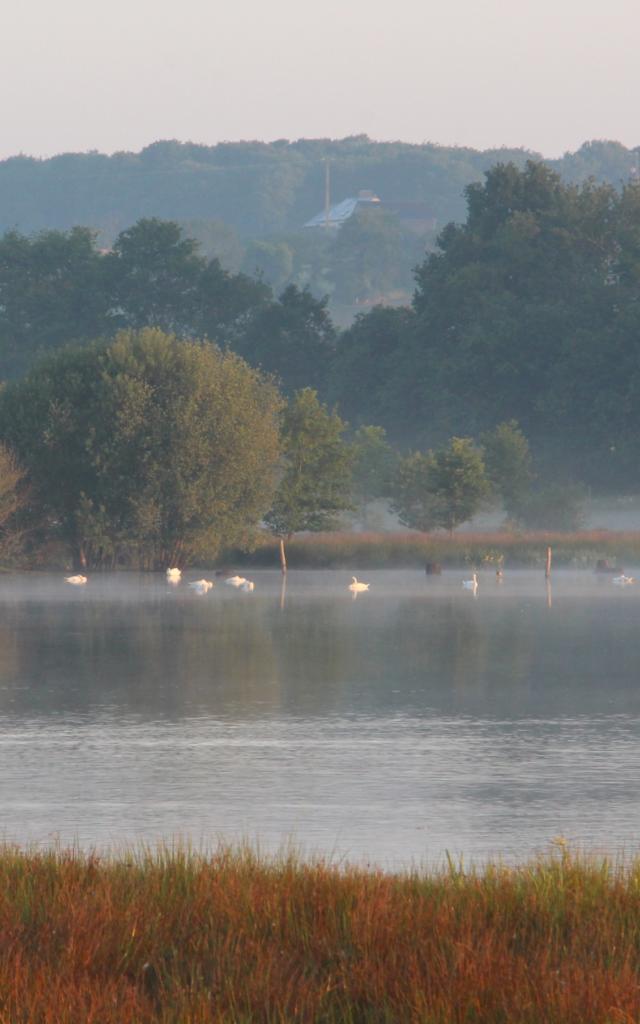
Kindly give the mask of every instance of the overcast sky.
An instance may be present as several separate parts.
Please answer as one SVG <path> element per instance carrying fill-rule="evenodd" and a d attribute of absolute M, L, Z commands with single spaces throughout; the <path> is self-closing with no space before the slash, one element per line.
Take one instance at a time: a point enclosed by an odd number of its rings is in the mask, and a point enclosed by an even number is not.
<path fill-rule="evenodd" d="M 42 156 L 67 151 L 139 149 L 160 138 L 212 144 L 220 140 L 334 137 L 365 133 L 374 138 L 488 147 L 521 145 L 554 157 L 590 139 L 616 139 L 631 147 L 640 144 L 638 105 L 640 66 L 640 0 L 398 0 L 386 3 L 375 0 L 151 0 L 6 0 L 2 22 L 2 123 L 0 158 L 20 152 Z"/>

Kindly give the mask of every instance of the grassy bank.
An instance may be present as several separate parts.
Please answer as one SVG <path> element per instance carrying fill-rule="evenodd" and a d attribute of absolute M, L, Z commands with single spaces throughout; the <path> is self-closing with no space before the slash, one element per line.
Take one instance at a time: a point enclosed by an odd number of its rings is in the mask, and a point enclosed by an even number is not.
<path fill-rule="evenodd" d="M 292 856 L 266 862 L 245 851 L 220 850 L 207 859 L 183 852 L 137 853 L 111 861 L 66 852 L 26 854 L 6 849 L 0 852 L 0 1021 L 7 1024 L 144 1024 L 159 1021 L 174 1024 L 284 1024 L 290 1022 L 357 1024 L 456 1024 L 473 1021 L 485 1024 L 600 1024 L 637 1021 L 640 1014 L 640 860 L 624 866 L 574 857 L 560 846 L 554 855 L 518 868 L 491 867 L 474 874 L 453 867 L 442 873 L 394 875 L 297 861 Z"/>
<path fill-rule="evenodd" d="M 623 566 L 640 564 L 640 531 L 587 531 L 572 533 L 514 533 L 505 531 L 485 533 L 432 534 L 373 532 L 340 532 L 297 535 L 287 545 L 287 561 L 291 568 L 397 568 L 412 567 L 423 568 L 427 561 L 453 567 L 502 563 L 514 567 L 539 567 L 545 564 L 547 546 L 551 544 L 555 566 L 594 567 L 597 560 L 603 558 Z M 227 559 L 238 564 L 276 567 L 279 563 L 278 542 L 269 536 L 250 554 L 228 552 Z"/>

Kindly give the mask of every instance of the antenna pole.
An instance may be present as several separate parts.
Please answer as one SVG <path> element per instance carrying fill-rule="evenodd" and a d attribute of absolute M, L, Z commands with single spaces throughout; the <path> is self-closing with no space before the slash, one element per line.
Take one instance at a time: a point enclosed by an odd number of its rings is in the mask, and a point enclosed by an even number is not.
<path fill-rule="evenodd" d="M 330 162 L 328 156 L 325 159 L 325 230 L 329 230 L 330 214 Z"/>

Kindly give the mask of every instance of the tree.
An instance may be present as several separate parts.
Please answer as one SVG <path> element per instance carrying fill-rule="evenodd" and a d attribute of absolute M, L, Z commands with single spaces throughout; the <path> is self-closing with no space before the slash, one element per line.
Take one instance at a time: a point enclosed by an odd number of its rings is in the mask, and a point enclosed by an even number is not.
<path fill-rule="evenodd" d="M 4 445 L 0 443 L 0 554 L 6 558 L 14 555 L 21 545 L 23 539 L 24 525 L 20 520 L 20 513 L 24 512 L 29 500 L 29 493 L 24 469 L 18 462 L 14 454 Z"/>
<path fill-rule="evenodd" d="M 440 510 L 437 525 L 444 527 L 451 532 L 458 526 L 472 518 L 489 494 L 490 487 L 481 454 L 470 439 L 453 437 L 447 448 L 435 452 L 432 473 L 433 488 L 438 499 Z"/>
<path fill-rule="evenodd" d="M 330 275 L 334 283 L 333 300 L 339 303 L 352 304 L 360 300 L 382 300 L 398 290 L 409 296 L 413 285 L 412 269 L 424 253 L 424 245 L 419 237 L 403 228 L 395 216 L 373 206 L 356 213 L 341 227 L 330 255 L 331 261 Z"/>
<path fill-rule="evenodd" d="M 396 489 L 391 507 L 398 515 L 403 524 L 415 529 L 426 531 L 438 527 L 447 528 L 451 533 L 458 526 L 470 519 L 480 508 L 490 488 L 481 456 L 469 438 L 452 438 L 447 448 L 434 452 L 414 453 L 401 460 L 396 479 Z"/>
<path fill-rule="evenodd" d="M 390 497 L 397 458 L 396 454 L 388 442 L 384 428 L 378 426 L 368 425 L 358 428 L 351 444 L 353 462 L 352 475 L 353 498 L 363 518 L 366 518 L 366 506 L 377 499 Z"/>
<path fill-rule="evenodd" d="M 13 445 L 28 471 L 43 517 L 63 534 L 78 565 L 109 565 L 123 558 L 147 566 L 183 565 L 198 552 L 213 554 L 222 541 L 237 542 L 270 505 L 279 450 L 278 419 L 281 403 L 275 387 L 235 355 L 206 344 L 181 341 L 154 328 L 120 333 L 111 344 L 65 350 L 36 367 L 25 380 L 8 387 L 0 398 L 0 435 Z"/>
<path fill-rule="evenodd" d="M 199 245 L 195 240 L 184 237 L 178 223 L 145 217 L 128 229 L 119 234 L 105 262 L 110 293 L 114 303 L 113 312 L 114 322 L 119 326 L 127 328 L 140 328 L 151 326 L 179 334 L 188 334 L 193 331 L 197 302 L 199 281 L 207 263 L 199 253 Z"/>
<path fill-rule="evenodd" d="M 529 491 L 533 480 L 532 460 L 528 442 L 514 419 L 497 425 L 494 429 L 481 435 L 480 442 L 487 475 L 495 493 L 501 500 L 510 519 L 518 519 L 519 510 Z"/>
<path fill-rule="evenodd" d="M 434 488 L 433 478 L 434 460 L 433 453 L 413 452 L 401 459 L 398 464 L 394 482 L 394 489 L 390 510 L 397 515 L 401 524 L 412 529 L 428 532 L 437 526 L 442 514 L 442 508 Z"/>
<path fill-rule="evenodd" d="M 243 263 L 243 271 L 252 276 L 265 279 L 273 289 L 277 292 L 285 286 L 291 277 L 293 269 L 293 252 L 290 246 L 284 241 L 273 241 L 255 240 L 246 247 Z"/>
<path fill-rule="evenodd" d="M 95 234 L 87 228 L 75 228 L 68 232 L 47 231 L 30 238 L 13 231 L 0 238 L 0 374 L 5 378 L 14 378 L 22 374 L 38 355 L 67 343 L 98 336 L 107 330 L 109 302 L 101 272 L 100 257 L 95 247 Z"/>
<path fill-rule="evenodd" d="M 281 437 L 282 453 L 282 471 L 272 508 L 265 517 L 265 522 L 281 541 L 282 568 L 285 572 L 284 540 L 301 530 L 316 531 L 335 528 L 338 515 L 350 509 L 351 464 L 352 454 L 343 437 L 345 425 L 335 411 L 329 411 L 319 400 L 316 392 L 308 387 L 295 393 L 286 406 L 282 415 Z"/>
<path fill-rule="evenodd" d="M 212 259 L 201 274 L 198 282 L 197 307 L 194 311 L 191 327 L 196 336 L 205 337 L 220 344 L 224 343 L 236 347 L 259 312 L 267 307 L 272 300 L 271 289 L 264 283 L 242 273 L 232 274 L 225 270 L 217 259 Z"/>
<path fill-rule="evenodd" d="M 309 386 L 319 390 L 325 388 L 329 365 L 335 349 L 336 333 L 327 310 L 327 299 L 317 300 L 308 290 L 289 285 L 278 300 L 259 310 L 235 345 L 236 350 L 249 362 L 278 377 L 287 393 Z"/>

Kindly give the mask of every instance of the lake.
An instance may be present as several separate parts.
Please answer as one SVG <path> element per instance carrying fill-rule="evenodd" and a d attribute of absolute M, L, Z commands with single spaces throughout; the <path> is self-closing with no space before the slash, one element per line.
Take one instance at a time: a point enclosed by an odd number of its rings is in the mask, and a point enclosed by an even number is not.
<path fill-rule="evenodd" d="M 423 572 L 385 571 L 359 573 L 372 589 L 352 600 L 349 572 L 290 571 L 284 595 L 279 572 L 247 572 L 257 585 L 249 594 L 219 583 L 204 597 L 155 575 L 94 575 L 85 588 L 70 587 L 59 574 L 6 575 L 0 578 L 0 837 L 21 844 L 74 843 L 82 848 L 119 849 L 125 844 L 179 838 L 204 848 L 223 840 L 247 839 L 269 852 L 291 841 L 302 851 L 389 867 L 442 862 L 445 852 L 478 862 L 495 855 L 514 861 L 548 849 L 554 835 L 591 850 L 636 851 L 640 834 L 640 586 L 620 588 L 590 572 L 557 571 L 548 590 L 542 571 L 511 571 L 498 583 L 490 570 L 480 574 L 477 597 L 462 588 L 463 569 L 428 578 Z"/>

